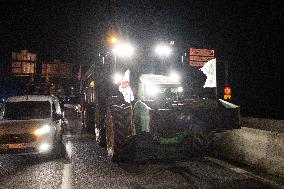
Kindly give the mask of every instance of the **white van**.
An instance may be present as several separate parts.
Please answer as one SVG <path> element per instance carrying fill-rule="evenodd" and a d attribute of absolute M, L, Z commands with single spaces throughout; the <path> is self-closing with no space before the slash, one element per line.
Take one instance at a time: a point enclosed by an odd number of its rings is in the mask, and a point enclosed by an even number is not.
<path fill-rule="evenodd" d="M 62 142 L 62 130 L 61 126 L 62 122 L 62 116 L 58 98 L 54 96 L 34 95 L 27 95 L 23 96 L 17 96 L 8 98 L 4 107 L 4 115 L 2 121 L 0 121 L 0 154 L 51 154 L 58 153 Z"/>

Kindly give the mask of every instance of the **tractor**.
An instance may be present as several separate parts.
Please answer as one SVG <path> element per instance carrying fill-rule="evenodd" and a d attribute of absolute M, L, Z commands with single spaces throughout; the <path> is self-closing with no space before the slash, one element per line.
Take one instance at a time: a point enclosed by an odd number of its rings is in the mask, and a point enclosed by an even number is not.
<path fill-rule="evenodd" d="M 161 159 L 168 158 L 172 155 L 186 158 L 193 155 L 203 155 L 210 150 L 210 145 L 214 139 L 216 134 L 228 130 L 240 128 L 240 107 L 224 100 L 216 98 L 201 97 L 200 94 L 196 95 L 192 92 L 191 88 L 183 83 L 188 83 L 186 75 L 191 75 L 187 65 L 182 65 L 178 71 L 183 74 L 168 75 L 164 73 L 172 67 L 163 66 L 165 71 L 158 73 L 147 73 L 140 67 L 144 64 L 127 65 L 123 65 L 114 69 L 112 65 L 112 58 L 108 61 L 105 59 L 98 61 L 90 67 L 83 77 L 82 88 L 83 115 L 82 120 L 84 126 L 95 133 L 97 142 L 106 148 L 109 159 L 114 160 L 131 160 L 147 158 Z M 122 77 L 117 77 L 117 72 L 123 73 L 128 70 L 128 79 L 117 81 L 117 78 L 124 78 Z M 128 88 L 128 94 L 125 95 L 120 89 L 123 88 Z"/>

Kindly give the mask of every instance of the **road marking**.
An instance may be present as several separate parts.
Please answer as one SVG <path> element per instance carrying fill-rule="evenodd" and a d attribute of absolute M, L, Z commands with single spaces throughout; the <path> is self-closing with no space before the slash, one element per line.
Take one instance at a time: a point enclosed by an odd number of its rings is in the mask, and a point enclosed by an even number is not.
<path fill-rule="evenodd" d="M 60 188 L 65 189 L 71 189 L 72 187 L 72 178 L 71 174 L 72 176 L 71 164 L 64 164 L 63 172 L 62 181 L 62 187 Z"/>
<path fill-rule="evenodd" d="M 69 160 L 70 159 L 71 161 L 72 157 L 72 145 L 71 141 L 67 141 L 66 144 L 66 148 L 65 146 L 66 150 L 66 152 Z"/>
<path fill-rule="evenodd" d="M 62 179 L 62 184 L 61 189 L 71 189 L 72 187 L 72 163 L 71 165 L 72 159 L 72 145 L 71 141 L 67 141 L 66 144 L 66 156 L 68 156 L 64 158 L 67 158 L 71 161 L 68 163 L 64 163 Z"/>
<path fill-rule="evenodd" d="M 252 173 L 238 167 L 230 164 L 221 160 L 210 157 L 205 157 L 206 160 L 213 162 L 219 165 L 228 169 L 244 176 L 247 177 L 257 180 L 259 180 L 263 182 L 268 183 L 277 187 L 277 188 L 281 188 L 284 189 L 284 187 L 281 185 L 280 185 L 274 181 L 268 179 L 258 175 L 256 175 Z"/>

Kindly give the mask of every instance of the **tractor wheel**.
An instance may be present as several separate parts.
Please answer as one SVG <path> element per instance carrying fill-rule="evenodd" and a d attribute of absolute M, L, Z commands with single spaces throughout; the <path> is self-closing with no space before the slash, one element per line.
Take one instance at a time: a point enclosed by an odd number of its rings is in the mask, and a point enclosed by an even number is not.
<path fill-rule="evenodd" d="M 105 147 L 106 147 L 106 130 L 104 127 L 100 129 L 96 129 L 95 133 L 96 137 L 96 141 L 100 146 Z"/>
<path fill-rule="evenodd" d="M 115 124 L 113 120 L 113 116 L 111 115 L 110 110 L 107 114 L 106 123 L 106 141 L 107 153 L 109 160 L 114 161 L 118 161 L 119 159 L 119 153 L 117 149 L 116 148 L 115 142 L 114 125 Z"/>

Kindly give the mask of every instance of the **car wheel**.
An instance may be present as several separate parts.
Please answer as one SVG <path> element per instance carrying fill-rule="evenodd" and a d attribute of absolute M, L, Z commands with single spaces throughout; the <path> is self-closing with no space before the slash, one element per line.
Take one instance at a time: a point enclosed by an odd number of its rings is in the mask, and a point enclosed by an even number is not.
<path fill-rule="evenodd" d="M 60 135 L 59 139 L 54 141 L 53 144 L 53 145 L 50 155 L 52 159 L 59 159 L 65 156 L 65 147 L 63 143 L 63 135 Z"/>

